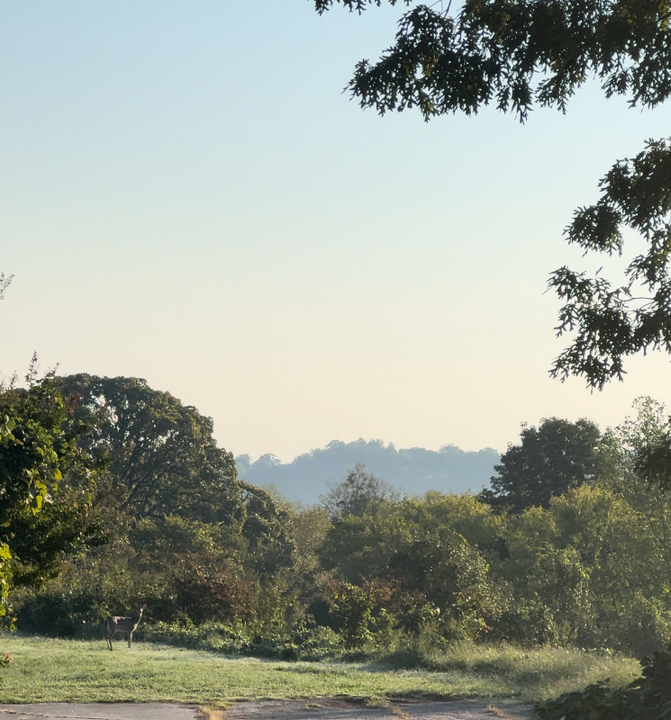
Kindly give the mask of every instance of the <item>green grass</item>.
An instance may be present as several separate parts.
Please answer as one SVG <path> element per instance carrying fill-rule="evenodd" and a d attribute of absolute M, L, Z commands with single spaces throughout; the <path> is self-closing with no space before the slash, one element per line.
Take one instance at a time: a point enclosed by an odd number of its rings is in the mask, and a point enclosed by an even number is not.
<path fill-rule="evenodd" d="M 507 647 L 468 646 L 455 649 L 434 660 L 434 670 L 392 670 L 389 663 L 287 662 L 225 657 L 210 653 L 137 642 L 130 651 L 121 641 L 110 654 L 101 641 L 70 641 L 0 635 L 0 652 L 10 652 L 14 660 L 1 675 L 0 701 L 7 703 L 50 702 L 143 702 L 156 701 L 207 704 L 220 704 L 245 699 L 278 699 L 347 696 L 371 699 L 400 698 L 512 698 L 526 702 L 553 697 L 567 690 L 580 688 L 605 677 L 611 677 L 616 684 L 624 684 L 641 673 L 636 661 L 574 650 L 548 650 L 524 651 Z"/>

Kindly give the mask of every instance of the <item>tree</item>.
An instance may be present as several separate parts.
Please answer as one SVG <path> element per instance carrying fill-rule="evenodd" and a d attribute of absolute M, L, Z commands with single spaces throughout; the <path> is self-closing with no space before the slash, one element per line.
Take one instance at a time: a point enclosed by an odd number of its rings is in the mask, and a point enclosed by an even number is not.
<path fill-rule="evenodd" d="M 266 491 L 244 482 L 239 481 L 246 513 L 242 527 L 242 536 L 247 540 L 250 563 L 255 571 L 264 579 L 275 576 L 280 569 L 291 566 L 295 549 L 291 514 Z"/>
<path fill-rule="evenodd" d="M 636 417 L 627 419 L 611 433 L 619 454 L 615 467 L 616 471 L 603 479 L 604 483 L 626 499 L 628 503 L 638 511 L 649 533 L 656 539 L 664 560 L 666 577 L 671 577 L 671 499 L 668 492 L 671 465 L 668 465 L 670 437 L 669 419 L 662 404 L 649 397 L 640 397 L 635 402 Z"/>
<path fill-rule="evenodd" d="M 212 420 L 199 414 L 195 407 L 184 405 L 169 393 L 153 390 L 144 380 L 135 378 L 104 378 L 82 374 L 62 378 L 62 393 L 76 399 L 75 417 L 87 426 L 87 432 L 80 437 L 79 444 L 88 453 L 106 463 L 112 482 L 112 489 L 118 509 L 133 515 L 160 517 L 168 513 L 212 522 L 241 522 L 244 514 L 233 456 L 217 446 L 212 434 Z"/>
<path fill-rule="evenodd" d="M 476 636 L 486 628 L 486 618 L 496 611 L 499 597 L 489 578 L 489 565 L 479 547 L 461 534 L 461 529 L 489 544 L 496 538 L 496 531 L 487 526 L 492 511 L 471 496 L 445 496 L 431 492 L 424 498 L 409 498 L 385 503 L 367 513 L 336 515 L 322 543 L 320 554 L 321 566 L 335 579 L 336 601 L 331 610 L 347 625 L 351 620 L 356 628 L 367 628 L 367 618 L 384 616 L 406 632 L 417 633 L 430 621 L 433 635 L 449 639 Z"/>
<path fill-rule="evenodd" d="M 321 498 L 321 503 L 332 518 L 341 517 L 352 515 L 359 517 L 368 514 L 374 514 L 382 506 L 399 498 L 399 493 L 389 484 L 377 477 L 364 471 L 364 465 L 358 463 L 339 484 L 332 486 L 327 494 Z"/>
<path fill-rule="evenodd" d="M 252 616 L 256 601 L 254 589 L 241 564 L 242 555 L 240 538 L 235 536 L 229 527 L 218 524 L 209 524 L 172 515 L 158 519 L 146 518 L 139 521 L 129 535 L 131 548 L 126 551 L 134 554 L 130 563 L 136 586 L 144 585 L 144 595 L 150 602 L 153 618 L 170 621 L 179 613 L 198 623 L 213 621 L 228 622 Z"/>
<path fill-rule="evenodd" d="M 4 295 L 7 289 L 11 283 L 14 276 L 7 276 L 6 277 L 4 273 L 0 273 L 0 300 L 4 299 Z"/>
<path fill-rule="evenodd" d="M 535 505 L 548 507 L 551 498 L 562 494 L 571 487 L 580 485 L 596 477 L 599 473 L 602 462 L 598 447 L 601 435 L 597 426 L 589 420 L 581 419 L 574 423 L 556 418 L 550 418 L 542 421 L 539 427 L 523 426 L 520 445 L 511 445 L 501 458 L 501 463 L 495 466 L 496 475 L 491 478 L 492 490 L 484 490 L 481 497 L 495 507 L 507 507 L 515 513 Z"/>
<path fill-rule="evenodd" d="M 432 490 L 422 498 L 408 497 L 402 501 L 402 512 L 405 518 L 428 534 L 438 533 L 443 528 L 448 527 L 465 538 L 471 544 L 483 551 L 496 552 L 499 546 L 502 523 L 501 516 L 492 512 L 492 508 L 472 494 L 445 494 Z"/>
<path fill-rule="evenodd" d="M 388 576 L 407 598 L 415 597 L 415 607 L 404 608 L 405 613 L 415 614 L 427 603 L 437 609 L 442 618 L 443 631 L 446 635 L 454 637 L 473 635 L 485 628 L 484 617 L 495 608 L 496 598 L 488 573 L 489 567 L 479 550 L 470 545 L 464 537 L 450 528 L 444 527 L 433 533 L 414 538 L 407 544 L 398 548 L 390 555 L 387 572 Z"/>
<path fill-rule="evenodd" d="M 293 545 L 290 514 L 265 491 L 237 479 L 233 456 L 217 446 L 212 434 L 212 420 L 199 414 L 195 407 L 184 405 L 169 393 L 151 389 L 144 380 L 133 378 L 102 378 L 84 374 L 63 378 L 63 391 L 76 394 L 78 403 L 76 413 L 89 428 L 79 442 L 88 452 L 105 460 L 112 479 L 112 490 L 119 509 L 135 516 L 161 518 L 169 514 L 203 522 L 231 526 L 246 542 L 250 559 L 256 571 L 271 575 L 291 562 Z"/>
<path fill-rule="evenodd" d="M 0 389 L 0 601 L 5 598 L 11 583 L 32 584 L 51 574 L 61 555 L 81 548 L 97 531 L 97 524 L 93 515 L 95 466 L 87 455 L 78 449 L 76 441 L 82 428 L 70 415 L 68 404 L 61 395 L 57 381 L 51 373 L 40 380 L 34 379 L 33 364 L 27 378 L 30 386 L 26 389 L 10 387 Z M 6 608 L 0 603 L 0 615 L 4 614 Z"/>
<path fill-rule="evenodd" d="M 549 508 L 531 507 L 522 513 L 505 515 L 502 531 L 509 553 L 505 559 L 491 562 L 494 577 L 506 582 L 511 590 L 508 611 L 495 623 L 497 635 L 514 641 L 571 643 L 584 647 L 608 647 L 641 656 L 667 645 L 671 628 L 668 592 L 668 564 L 665 556 L 670 542 L 647 520 L 645 507 L 636 509 L 628 496 L 599 483 L 569 489 L 564 495 L 550 499 Z"/>
<path fill-rule="evenodd" d="M 291 571 L 291 579 L 301 601 L 306 608 L 312 606 L 313 614 L 325 609 L 320 592 L 320 581 L 321 569 L 319 559 L 319 553 L 331 526 L 328 515 L 325 508 L 317 506 L 309 506 L 305 508 L 299 508 L 294 512 L 293 523 L 295 550 L 295 564 Z"/>
<path fill-rule="evenodd" d="M 668 492 L 671 487 L 671 418 L 667 418 L 664 422 L 660 421 L 655 432 L 651 432 L 645 436 L 645 440 L 637 449 L 634 465 L 637 474 L 651 485 L 655 486 L 663 492 Z"/>
<path fill-rule="evenodd" d="M 417 107 L 426 119 L 459 111 L 470 114 L 493 102 L 499 110 L 514 112 L 524 122 L 535 103 L 564 111 L 572 94 L 591 77 L 597 77 L 606 96 L 626 95 L 631 106 L 656 107 L 671 96 L 671 3 L 667 0 L 466 0 L 457 11 L 441 4 L 417 5 L 401 16 L 395 42 L 375 64 L 360 61 L 347 87 L 364 108 L 375 108 L 380 114 Z M 671 144 L 667 139 L 652 140 L 636 158 L 618 161 L 600 182 L 602 197 L 595 205 L 578 209 L 564 235 L 586 251 L 623 254 L 623 231 L 630 227 L 646 242 L 648 250 L 631 258 L 623 280 L 616 284 L 598 273 L 592 278 L 563 266 L 551 275 L 549 284 L 565 304 L 560 312 L 557 334 L 575 333 L 569 347 L 555 360 L 551 373 L 554 377 L 584 376 L 589 386 L 601 389 L 612 377 L 622 378 L 626 356 L 658 347 L 671 353 L 671 277 L 668 270 L 671 245 Z M 351 11 L 361 12 L 369 5 L 381 5 L 383 0 L 314 0 L 320 14 L 339 2 Z"/>

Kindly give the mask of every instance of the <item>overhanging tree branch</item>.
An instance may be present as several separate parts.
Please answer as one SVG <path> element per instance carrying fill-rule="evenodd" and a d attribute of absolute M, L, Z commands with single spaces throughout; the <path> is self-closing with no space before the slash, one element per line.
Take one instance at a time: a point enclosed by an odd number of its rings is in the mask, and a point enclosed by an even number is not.
<path fill-rule="evenodd" d="M 460 9 L 452 12 L 417 4 L 402 15 L 394 42 L 376 62 L 359 61 L 347 88 L 363 108 L 373 108 L 379 113 L 418 108 L 426 121 L 435 116 L 459 112 L 471 114 L 492 103 L 503 112 L 512 112 L 524 123 L 535 104 L 565 111 L 572 94 L 590 78 L 597 78 L 606 96 L 623 95 L 631 106 L 656 107 L 671 97 L 671 0 L 465 0 Z M 563 266 L 552 274 L 548 283 L 564 302 L 557 328 L 558 335 L 573 334 L 572 343 L 555 361 L 550 374 L 563 379 L 569 375 L 583 376 L 590 387 L 601 389 L 611 378 L 623 378 L 625 357 L 652 349 L 671 351 L 671 279 L 668 272 L 671 247 L 671 149 L 667 140 L 650 140 L 639 156 L 616 163 L 601 181 L 602 198 L 595 205 L 578 209 L 566 233 L 567 240 L 589 251 L 624 254 L 624 229 L 632 229 L 646 241 L 646 251 L 631 258 L 622 283 L 614 283 L 598 274 L 592 278 Z M 383 0 L 314 0 L 320 14 L 338 4 L 360 13 L 369 6 L 381 6 Z"/>

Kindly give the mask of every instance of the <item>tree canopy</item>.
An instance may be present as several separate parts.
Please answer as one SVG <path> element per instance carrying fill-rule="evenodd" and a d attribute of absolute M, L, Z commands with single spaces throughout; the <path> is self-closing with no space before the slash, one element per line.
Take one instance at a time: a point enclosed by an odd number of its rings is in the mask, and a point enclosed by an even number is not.
<path fill-rule="evenodd" d="M 62 378 L 62 392 L 76 399 L 75 417 L 87 426 L 88 431 L 79 438 L 79 445 L 88 453 L 106 463 L 112 483 L 112 491 L 120 510 L 141 516 L 150 515 L 158 517 L 172 513 L 214 522 L 240 519 L 243 513 L 233 456 L 217 446 L 212 434 L 213 424 L 211 419 L 203 416 L 193 407 L 184 405 L 170 393 L 154 390 L 143 379 L 122 377 L 110 378 L 80 374 Z"/>
<path fill-rule="evenodd" d="M 196 410 L 136 379 L 77 376 L 0 396 L 0 408 L 17 423 L 0 444 L 0 469 L 10 467 L 17 438 L 29 448 L 43 448 L 49 464 L 38 471 L 47 490 L 41 503 L 20 490 L 9 525 L 0 527 L 0 540 L 13 555 L 0 569 L 15 585 L 10 594 L 19 628 L 26 631 L 84 637 L 96 634 L 100 617 L 146 601 L 149 637 L 169 642 L 185 641 L 222 652 L 250 652 L 285 657 L 337 656 L 340 650 L 387 652 L 422 646 L 431 655 L 458 639 L 509 641 L 523 645 L 545 644 L 614 649 L 643 655 L 665 646 L 671 638 L 671 601 L 668 590 L 671 555 L 671 497 L 637 478 L 633 471 L 640 455 L 668 431 L 663 406 L 649 399 L 639 401 L 637 417 L 602 435 L 590 421 L 544 420 L 538 427 L 524 426 L 520 442 L 502 456 L 491 497 L 438 493 L 400 497 L 387 484 L 356 466 L 318 507 L 304 509 L 230 475 L 225 481 L 206 463 L 200 476 L 197 461 L 191 469 L 162 457 L 192 444 L 210 447 L 209 433 L 190 435 L 177 420 L 184 415 L 207 428 L 207 419 L 192 417 Z M 124 446 L 144 445 L 145 465 L 155 470 L 143 491 L 128 501 L 138 460 L 115 445 L 119 428 L 127 427 Z M 108 464 L 97 471 L 98 486 L 88 484 L 85 447 Z M 179 442 L 158 442 L 158 427 L 186 433 Z M 100 545 L 88 531 L 99 518 L 109 521 Z M 2 488 L 22 482 L 30 495 L 29 474 L 16 471 Z M 61 397 L 57 390 L 73 385 L 81 391 Z M 58 559 L 57 575 L 42 561 Z M 39 419 L 34 437 L 25 430 Z"/>
<path fill-rule="evenodd" d="M 531 506 L 548 507 L 551 499 L 564 493 L 573 486 L 581 485 L 597 476 L 601 465 L 601 458 L 598 448 L 601 434 L 597 426 L 589 420 L 581 419 L 575 423 L 557 418 L 550 418 L 542 421 L 538 428 L 531 426 L 523 427 L 521 434 L 521 444 L 511 445 L 501 458 L 501 463 L 495 466 L 496 474 L 491 479 L 492 490 L 485 490 L 482 494 L 483 499 L 492 505 L 507 507 L 516 512 L 520 512 Z"/>
<path fill-rule="evenodd" d="M 83 428 L 71 415 L 68 399 L 62 397 L 57 380 L 51 374 L 39 380 L 33 378 L 32 366 L 28 376 L 29 388 L 0 387 L 0 616 L 6 611 L 1 602 L 11 583 L 37 582 L 52 573 L 61 555 L 78 550 L 99 533 L 99 525 L 93 511 L 94 499 L 92 490 L 96 464 L 77 447 L 77 439 Z"/>
<path fill-rule="evenodd" d="M 321 497 L 321 503 L 331 517 L 361 516 L 367 513 L 373 514 L 384 504 L 398 499 L 399 494 L 391 485 L 369 473 L 365 473 L 365 465 L 358 463 L 354 469 L 349 471 L 345 479 L 339 483 L 330 487 L 329 492 Z"/>
<path fill-rule="evenodd" d="M 450 2 L 428 6 L 405 0 L 410 9 L 402 15 L 394 42 L 374 64 L 362 59 L 347 87 L 363 108 L 373 108 L 381 113 L 417 108 L 426 119 L 455 112 L 474 113 L 492 103 L 501 111 L 514 113 L 524 122 L 535 104 L 566 110 L 570 97 L 591 78 L 597 78 L 606 96 L 622 95 L 634 106 L 654 108 L 671 96 L 671 3 L 667 0 L 467 0 L 453 11 Z M 578 209 L 565 232 L 566 239 L 587 251 L 624 254 L 624 232 L 630 228 L 645 241 L 647 250 L 630 258 L 624 278 L 615 282 L 597 273 L 593 278 L 564 266 L 551 274 L 549 284 L 563 302 L 556 332 L 571 335 L 571 344 L 555 359 L 551 374 L 562 379 L 572 374 L 584 377 L 589 386 L 601 389 L 611 378 L 622 378 L 625 358 L 640 351 L 660 348 L 671 353 L 671 280 L 667 261 L 671 246 L 671 146 L 666 138 L 650 141 L 635 158 L 618 161 L 600 181 L 601 197 L 596 204 Z M 383 0 L 314 0 L 320 14 L 337 4 L 359 13 Z"/>

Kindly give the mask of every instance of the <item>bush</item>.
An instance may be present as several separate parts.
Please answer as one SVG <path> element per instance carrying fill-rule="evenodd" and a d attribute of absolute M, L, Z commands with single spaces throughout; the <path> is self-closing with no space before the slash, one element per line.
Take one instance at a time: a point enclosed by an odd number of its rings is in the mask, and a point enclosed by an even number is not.
<path fill-rule="evenodd" d="M 341 622 L 341 632 L 345 648 L 349 650 L 359 648 L 371 639 L 374 622 L 373 611 L 376 605 L 375 591 L 369 587 L 362 588 L 345 582 L 331 584 L 331 613 Z"/>
<path fill-rule="evenodd" d="M 541 720 L 583 720 L 587 718 L 614 720 L 667 720 L 671 709 L 671 686 L 668 681 L 671 676 L 671 649 L 659 652 L 655 652 L 644 666 L 642 676 L 624 688 L 610 689 L 606 681 L 590 685 L 582 692 L 573 692 L 562 695 L 556 699 L 537 704 L 536 713 Z"/>
<path fill-rule="evenodd" d="M 541 602 L 521 604 L 514 608 L 506 610 L 490 620 L 490 626 L 487 635 L 488 641 L 513 643 L 524 647 L 531 647 L 551 645 L 555 646 L 560 645 L 559 633 L 549 608 Z"/>
<path fill-rule="evenodd" d="M 109 597 L 104 597 L 86 590 L 75 593 L 51 591 L 27 596 L 16 606 L 16 625 L 18 630 L 28 633 L 34 633 L 51 637 L 81 638 L 101 636 L 105 618 L 111 614 L 108 608 Z M 131 607 L 135 601 L 124 598 L 118 601 L 118 607 Z"/>
<path fill-rule="evenodd" d="M 178 605 L 197 625 L 210 621 L 229 622 L 239 620 L 250 620 L 253 616 L 254 608 L 257 604 L 254 591 L 244 579 L 237 577 L 236 568 L 224 561 L 217 563 L 210 567 L 194 558 L 183 561 L 180 574 L 174 581 Z"/>
<path fill-rule="evenodd" d="M 138 637 L 154 642 L 226 654 L 243 655 L 290 660 L 300 660 L 313 661 L 339 657 L 343 651 L 343 643 L 339 635 L 329 628 L 319 627 L 303 627 L 293 632 L 279 633 L 274 635 L 260 634 L 253 626 L 242 624 L 205 623 L 197 626 L 186 618 L 179 622 L 169 623 L 160 622 L 138 628 Z"/>

